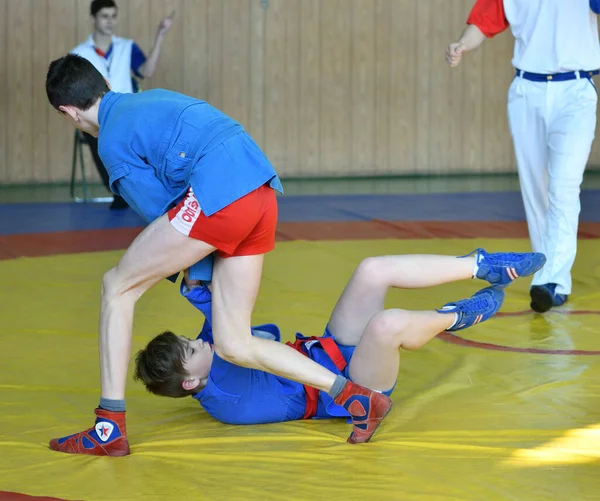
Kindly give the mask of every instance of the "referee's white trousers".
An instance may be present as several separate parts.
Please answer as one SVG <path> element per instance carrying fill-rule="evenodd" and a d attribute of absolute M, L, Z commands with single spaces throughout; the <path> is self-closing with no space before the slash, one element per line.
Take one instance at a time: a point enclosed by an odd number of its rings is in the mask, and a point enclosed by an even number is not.
<path fill-rule="evenodd" d="M 510 87 L 508 97 L 508 116 L 517 162 L 521 189 L 533 252 L 543 252 L 547 258 L 545 266 L 534 275 L 532 285 L 558 283 L 556 293 L 570 294 L 572 289 L 571 270 L 576 256 L 578 223 L 580 210 L 580 187 L 594 137 L 596 121 L 597 94 L 593 83 L 585 78 L 561 82 L 533 82 L 516 76 Z"/>

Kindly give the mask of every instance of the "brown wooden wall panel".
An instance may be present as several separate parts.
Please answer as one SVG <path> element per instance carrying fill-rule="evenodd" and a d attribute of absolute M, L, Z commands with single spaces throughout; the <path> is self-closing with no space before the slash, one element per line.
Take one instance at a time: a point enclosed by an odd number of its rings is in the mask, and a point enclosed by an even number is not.
<path fill-rule="evenodd" d="M 208 0 L 183 0 L 183 6 L 179 9 L 183 11 L 177 14 L 177 22 L 182 22 L 182 30 L 185 34 L 181 57 L 185 63 L 182 67 L 183 75 L 183 87 L 180 92 L 208 100 L 209 71 L 207 54 L 209 45 L 208 22 Z M 193 16 L 184 15 L 187 12 L 194 12 Z M 138 0 L 145 3 L 145 0 Z"/>
<path fill-rule="evenodd" d="M 209 0 L 208 5 L 208 17 L 206 29 L 208 36 L 208 50 L 205 56 L 208 61 L 208 93 L 205 99 L 218 108 L 222 108 L 223 102 L 223 83 L 222 79 L 223 73 L 222 68 L 225 63 L 222 57 L 224 40 L 226 33 L 223 16 L 224 12 L 222 0 Z M 190 17 L 196 17 L 189 13 Z"/>
<path fill-rule="evenodd" d="M 7 69 L 7 60 L 9 56 L 8 43 L 8 6 L 6 1 L 0 2 L 0 183 L 5 182 L 8 178 L 9 165 L 7 152 L 8 148 L 8 131 L 9 127 L 8 104 L 9 97 L 8 84 L 9 77 Z"/>
<path fill-rule="evenodd" d="M 181 27 L 184 24 L 183 19 L 189 14 L 180 10 L 177 20 L 178 25 L 176 29 L 172 29 L 165 38 L 162 48 L 161 56 L 157 70 L 153 77 L 152 86 L 183 91 L 183 69 L 185 65 L 184 52 L 184 36 L 187 32 Z M 180 0 L 150 0 L 150 17 L 148 25 L 150 29 L 150 39 L 143 49 L 147 54 L 150 52 L 158 26 L 162 18 L 174 11 L 180 6 Z M 132 13 L 131 15 L 131 23 L 134 22 Z"/>
<path fill-rule="evenodd" d="M 512 54 L 513 40 L 509 33 L 503 33 L 484 48 L 483 89 L 483 102 L 482 106 L 483 114 L 482 122 L 483 132 L 483 138 L 482 142 L 484 150 L 481 171 L 496 171 L 501 170 L 503 165 L 513 163 L 513 156 L 512 145 L 509 131 L 506 107 L 508 87 L 514 75 L 510 62 Z"/>
<path fill-rule="evenodd" d="M 33 165 L 33 138 L 32 131 L 34 120 L 31 97 L 33 92 L 32 63 L 31 55 L 33 40 L 31 13 L 31 0 L 8 0 L 7 18 L 11 20 L 8 25 L 9 55 L 7 60 L 8 84 L 8 122 L 9 126 L 7 138 L 8 147 L 7 151 L 8 155 L 7 164 L 12 167 L 8 170 L 8 182 L 21 182 L 26 180 Z"/>
<path fill-rule="evenodd" d="M 63 55 L 84 39 L 77 36 L 78 25 L 77 20 L 81 9 L 80 2 L 76 3 L 72 0 L 47 0 L 48 20 L 47 40 L 36 39 L 36 43 L 43 43 L 47 45 L 49 59 L 53 60 Z M 47 124 L 48 158 L 47 178 L 35 177 L 35 169 L 32 165 L 30 169 L 32 175 L 30 180 L 41 182 L 48 181 L 52 182 L 69 179 L 70 173 L 74 132 L 70 125 L 52 108 L 48 108 Z M 43 93 L 42 102 L 45 97 L 44 79 L 38 89 Z M 88 15 L 87 19 L 88 27 L 90 20 Z"/>
<path fill-rule="evenodd" d="M 460 68 L 449 69 L 444 62 L 445 46 L 459 37 L 473 0 L 267 0 L 265 9 L 262 0 L 119 0 L 118 35 L 133 38 L 149 55 L 160 20 L 175 9 L 175 22 L 164 43 L 156 74 L 142 84 L 143 89 L 165 87 L 207 100 L 244 124 L 284 177 L 351 176 L 515 171 L 514 158 L 506 114 L 506 94 L 513 75 L 511 64 L 513 38 L 506 32 L 467 56 Z M 43 84 L 48 64 L 88 37 L 92 27 L 88 0 L 0 0 L 0 183 L 68 181 L 70 175 L 74 131 L 47 103 Z M 85 156 L 91 179 L 99 180 L 86 147 Z M 600 143 L 595 143 L 590 164 L 600 164 Z"/>
<path fill-rule="evenodd" d="M 375 6 L 375 52 L 374 59 L 375 63 L 374 106 L 375 117 L 374 134 L 374 144 L 375 150 L 372 171 L 377 174 L 384 175 L 392 171 L 392 165 L 390 161 L 390 97 L 392 91 L 390 77 L 392 67 L 397 68 L 398 57 L 391 58 L 391 54 L 395 54 L 399 49 L 391 47 L 392 25 L 392 6 L 390 0 L 377 0 Z"/>
<path fill-rule="evenodd" d="M 286 151 L 286 116 L 289 104 L 286 98 L 285 76 L 286 56 L 285 44 L 286 40 L 285 0 L 270 0 L 270 6 L 266 13 L 265 34 L 264 88 L 265 98 L 264 104 L 265 114 L 265 135 L 262 145 L 281 174 L 285 176 L 287 162 Z"/>
<path fill-rule="evenodd" d="M 321 69 L 320 46 L 321 39 L 319 26 L 321 0 L 302 0 L 301 5 L 300 20 L 301 26 L 299 56 L 299 81 L 300 85 L 299 96 L 299 155 L 297 163 L 296 176 L 300 176 L 304 172 L 314 176 L 319 175 L 319 169 L 321 165 L 320 148 L 321 141 L 320 124 L 320 111 L 321 103 L 319 90 L 320 90 Z"/>
<path fill-rule="evenodd" d="M 418 171 L 426 160 L 427 152 L 419 152 L 418 130 L 424 126 L 423 114 L 418 112 L 424 108 L 421 103 L 423 89 L 427 89 L 428 74 L 421 71 L 423 65 L 421 56 L 416 55 L 425 49 L 421 41 L 422 36 L 417 37 L 421 28 L 426 31 L 426 27 L 416 27 L 418 2 L 391 2 L 391 14 L 389 64 L 388 78 L 390 87 L 389 112 L 389 132 L 388 136 L 389 162 L 388 173 Z"/>
<path fill-rule="evenodd" d="M 49 174 L 48 149 L 49 147 L 48 120 L 51 108 L 48 104 L 44 88 L 45 77 L 47 72 L 49 56 L 49 43 L 33 43 L 31 55 L 32 63 L 32 91 L 31 95 L 33 120 L 31 132 L 33 144 L 31 166 L 35 178 L 47 178 Z M 32 30 L 36 37 L 48 41 L 48 0 L 36 1 L 34 0 L 36 8 L 32 11 Z"/>
<path fill-rule="evenodd" d="M 352 175 L 368 175 L 375 170 L 375 115 L 376 111 L 375 92 L 376 65 L 375 50 L 376 16 L 376 4 L 371 0 L 352 0 L 350 50 L 351 69 L 350 119 L 351 126 L 350 145 L 350 160 L 346 170 Z"/>
<path fill-rule="evenodd" d="M 429 150 L 429 155 L 426 162 L 422 165 L 422 169 L 435 170 L 437 166 L 447 164 L 451 165 L 458 152 L 452 149 L 453 119 L 457 111 L 453 106 L 456 102 L 452 90 L 453 73 L 444 63 L 440 49 L 447 44 L 447 36 L 446 29 L 454 7 L 453 3 L 446 0 L 431 0 L 427 2 L 420 2 L 419 16 L 417 26 L 428 24 L 429 35 L 426 42 L 427 48 L 423 58 L 424 63 L 422 71 L 428 73 L 428 88 L 423 94 L 420 103 L 428 103 L 428 119 L 426 129 L 419 128 L 420 148 Z M 431 8 L 436 12 L 436 16 L 431 16 Z"/>
<path fill-rule="evenodd" d="M 294 175 L 299 169 L 298 159 L 299 155 L 299 131 L 302 126 L 300 122 L 300 84 L 299 80 L 300 70 L 299 66 L 300 54 L 300 36 L 302 28 L 300 14 L 302 0 L 285 0 L 285 24 L 286 28 L 285 43 L 285 58 L 284 85 L 286 92 L 286 134 L 285 138 L 287 166 L 285 175 Z"/>
<path fill-rule="evenodd" d="M 251 2 L 250 7 L 250 24 L 249 45 L 248 47 L 250 71 L 249 80 L 249 120 L 245 126 L 252 131 L 253 137 L 257 143 L 263 145 L 265 141 L 265 101 L 264 97 L 265 73 L 265 24 L 266 12 L 258 2 Z"/>
<path fill-rule="evenodd" d="M 333 175 L 339 175 L 346 171 L 351 163 L 351 85 L 352 81 L 351 74 L 351 7 L 352 3 L 347 0 L 329 0 L 321 3 L 321 17 L 320 21 L 321 41 L 321 68 L 320 91 L 321 96 L 320 117 L 320 127 L 321 141 L 320 145 L 321 173 Z"/>
<path fill-rule="evenodd" d="M 483 112 L 484 108 L 483 93 L 484 55 L 488 46 L 467 55 L 466 64 L 460 66 L 458 71 L 451 72 L 453 85 L 451 90 L 452 100 L 455 105 L 453 119 L 454 129 L 459 130 L 452 135 L 452 142 L 460 145 L 459 152 L 455 158 L 454 168 L 462 168 L 468 171 L 476 170 L 482 170 L 483 154 Z M 463 0 L 458 0 L 458 4 L 462 3 L 464 8 L 456 8 L 452 17 L 453 25 L 460 26 L 464 23 L 464 11 L 468 8 Z"/>
<path fill-rule="evenodd" d="M 222 20 L 223 26 L 223 32 L 222 37 L 223 41 L 222 52 L 220 56 L 223 62 L 221 69 L 222 89 L 223 93 L 221 107 L 224 111 L 244 124 L 248 123 L 249 85 L 250 68 L 249 64 L 249 2 L 239 4 L 224 1 L 223 6 Z"/>

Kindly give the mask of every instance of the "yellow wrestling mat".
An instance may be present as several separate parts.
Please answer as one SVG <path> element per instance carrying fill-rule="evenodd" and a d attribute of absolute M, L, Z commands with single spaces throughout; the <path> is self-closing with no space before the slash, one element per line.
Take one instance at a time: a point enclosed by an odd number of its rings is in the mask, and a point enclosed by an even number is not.
<path fill-rule="evenodd" d="M 370 444 L 352 446 L 345 443 L 351 427 L 342 420 L 298 422 L 241 427 L 220 424 L 208 416 L 194 399 L 173 400 L 152 396 L 130 379 L 127 396 L 129 437 L 133 455 L 121 459 L 74 456 L 49 451 L 48 439 L 76 432 L 92 424 L 99 397 L 99 374 L 96 338 L 101 274 L 115 264 L 121 251 L 0 261 L 2 317 L 0 363 L 0 399 L 2 407 L 0 434 L 0 491 L 87 501 L 130 500 L 378 500 L 478 501 L 517 500 L 572 501 L 600 499 L 600 253 L 600 240 L 579 241 L 572 301 L 557 311 L 541 316 L 528 312 L 528 278 L 510 286 L 502 312 L 513 312 L 457 334 L 475 343 L 460 345 L 438 338 L 417 352 L 403 352 L 399 381 L 392 398 L 396 404 Z M 298 331 L 311 335 L 320 335 L 338 296 L 359 259 L 370 255 L 412 253 L 463 254 L 481 245 L 488 250 L 528 251 L 526 240 L 365 240 L 357 241 L 278 243 L 276 251 L 268 255 L 254 323 L 275 322 L 281 326 L 287 341 Z M 204 318 L 178 294 L 178 287 L 164 281 L 140 299 L 136 312 L 134 350 L 141 348 L 153 335 L 166 328 L 195 337 Z M 388 305 L 410 309 L 432 309 L 470 295 L 484 285 L 478 281 L 466 281 L 425 290 L 395 291 L 388 296 Z"/>

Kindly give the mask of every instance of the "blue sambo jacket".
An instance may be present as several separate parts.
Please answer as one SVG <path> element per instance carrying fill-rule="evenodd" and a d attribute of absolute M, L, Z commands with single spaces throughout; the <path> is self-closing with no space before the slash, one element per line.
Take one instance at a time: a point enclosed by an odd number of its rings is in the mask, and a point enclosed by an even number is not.
<path fill-rule="evenodd" d="M 111 190 L 122 197 L 149 224 L 179 202 L 191 186 L 204 214 L 208 217 L 266 183 L 280 192 L 284 190 L 273 166 L 240 124 L 206 102 L 174 92 L 161 89 L 154 89 L 135 94 L 124 94 L 109 92 L 102 98 L 99 109 L 99 154 L 109 174 Z"/>

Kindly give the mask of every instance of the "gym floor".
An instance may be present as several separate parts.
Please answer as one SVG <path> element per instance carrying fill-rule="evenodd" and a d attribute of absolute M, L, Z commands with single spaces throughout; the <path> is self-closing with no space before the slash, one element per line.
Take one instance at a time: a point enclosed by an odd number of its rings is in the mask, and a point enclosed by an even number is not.
<path fill-rule="evenodd" d="M 152 396 L 130 378 L 127 397 L 129 438 L 133 454 L 124 458 L 96 458 L 58 454 L 47 449 L 48 439 L 78 431 L 91 424 L 99 396 L 97 328 L 101 274 L 114 265 L 144 223 L 131 210 L 109 211 L 107 203 L 72 203 L 67 186 L 0 187 L 0 303 L 2 307 L 0 366 L 0 404 L 3 410 L 0 443 L 0 501 L 32 500 L 31 496 L 86 501 L 131 500 L 371 500 L 552 501 L 600 499 L 600 331 L 600 173 L 588 173 L 584 184 L 578 256 L 573 272 L 575 289 L 567 305 L 540 316 L 529 309 L 528 278 L 510 285 L 501 313 L 490 321 L 454 335 L 444 333 L 417 352 L 404 352 L 392 410 L 370 443 L 352 447 L 345 442 L 351 427 L 342 420 L 306 421 L 243 427 L 225 425 L 212 420 L 193 399 L 171 400 Z M 460 177 L 451 178 L 285 181 L 286 196 L 281 197 L 277 247 L 267 258 L 254 323 L 277 322 L 288 341 L 297 333 L 320 335 L 338 296 L 357 263 L 366 256 L 385 254 L 426 253 L 461 255 L 481 246 L 490 251 L 529 251 L 529 243 L 516 176 Z M 167 329 L 192 337 L 200 330 L 204 318 L 178 295 L 178 287 L 164 280 L 142 297 L 136 310 L 133 350 L 138 351 L 154 334 Z M 422 290 L 390 292 L 387 306 L 429 310 L 470 295 L 483 285 L 473 280 Z M 93 196 L 107 196 L 102 187 L 92 187 Z"/>

